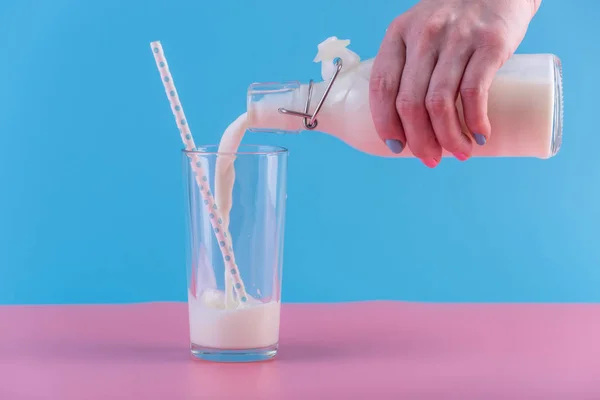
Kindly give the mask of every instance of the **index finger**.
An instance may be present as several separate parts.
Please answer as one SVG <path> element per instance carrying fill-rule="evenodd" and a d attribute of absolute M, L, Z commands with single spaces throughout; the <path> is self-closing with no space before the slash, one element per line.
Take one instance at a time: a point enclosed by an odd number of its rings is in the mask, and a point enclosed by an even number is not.
<path fill-rule="evenodd" d="M 373 65 L 370 80 L 369 98 L 371 114 L 375 128 L 379 136 L 393 153 L 399 153 L 406 147 L 406 138 L 399 115 L 396 109 L 396 101 L 406 57 L 406 47 L 400 32 L 395 23 L 391 25 L 383 40 Z"/>

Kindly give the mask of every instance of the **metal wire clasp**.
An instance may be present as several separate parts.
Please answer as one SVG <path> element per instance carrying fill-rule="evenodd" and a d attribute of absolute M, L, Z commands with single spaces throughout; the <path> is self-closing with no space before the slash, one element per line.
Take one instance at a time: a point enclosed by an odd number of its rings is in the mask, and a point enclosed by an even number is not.
<path fill-rule="evenodd" d="M 318 103 L 313 114 L 309 114 L 310 105 L 314 83 L 313 80 L 310 80 L 308 90 L 308 94 L 304 112 L 298 112 L 282 108 L 277 109 L 280 113 L 292 116 L 301 117 L 303 118 L 304 127 L 309 130 L 317 128 L 318 122 L 316 118 L 326 99 L 334 82 L 342 68 L 342 61 L 339 57 L 335 62 L 336 67 L 337 67 L 333 75 L 328 84 L 322 97 Z"/>

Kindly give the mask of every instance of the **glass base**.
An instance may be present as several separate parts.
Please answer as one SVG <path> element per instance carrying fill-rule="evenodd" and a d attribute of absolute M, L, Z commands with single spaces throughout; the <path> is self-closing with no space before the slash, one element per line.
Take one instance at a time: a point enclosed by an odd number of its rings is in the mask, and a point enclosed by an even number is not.
<path fill-rule="evenodd" d="M 228 349 L 221 349 L 205 347 L 191 344 L 191 353 L 196 359 L 217 362 L 257 362 L 270 360 L 276 356 L 278 348 L 277 344 L 271 346 L 259 348 L 234 350 Z"/>

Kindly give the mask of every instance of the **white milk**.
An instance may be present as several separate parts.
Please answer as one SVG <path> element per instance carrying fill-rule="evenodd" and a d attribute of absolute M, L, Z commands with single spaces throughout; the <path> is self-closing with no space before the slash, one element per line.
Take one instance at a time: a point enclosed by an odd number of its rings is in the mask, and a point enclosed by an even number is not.
<path fill-rule="evenodd" d="M 190 334 L 192 345 L 220 349 L 244 349 L 261 348 L 278 344 L 280 319 L 280 303 L 276 301 L 264 303 L 250 297 L 247 305 L 236 305 L 231 308 L 226 308 L 225 301 L 225 292 L 210 289 L 204 291 L 198 300 L 190 294 L 188 295 Z"/>
<path fill-rule="evenodd" d="M 235 170 L 234 166 L 235 156 L 227 154 L 236 153 L 239 147 L 247 128 L 247 120 L 246 113 L 244 113 L 228 126 L 221 139 L 218 150 L 219 154 L 216 161 L 215 172 L 215 201 L 222 213 L 223 223 L 223 230 L 229 231 L 230 212 L 232 207 L 232 195 L 235 178 Z M 227 272 L 225 274 L 225 285 L 226 305 L 232 304 L 233 300 L 233 280 Z"/>
<path fill-rule="evenodd" d="M 247 115 L 244 113 L 228 126 L 221 139 L 218 150 L 219 156 L 217 157 L 215 175 L 215 200 L 223 215 L 223 228 L 228 231 L 229 221 L 229 216 L 232 206 L 232 192 L 235 179 L 235 171 L 234 167 L 235 155 L 227 156 L 228 153 L 232 154 L 237 152 L 247 128 Z"/>
<path fill-rule="evenodd" d="M 491 137 L 483 147 L 474 144 L 472 155 L 476 157 L 489 156 L 550 158 L 560 149 L 562 134 L 562 88 L 560 62 L 555 56 L 547 54 L 520 54 L 512 56 L 499 71 L 492 84 L 489 95 L 488 112 L 492 128 Z M 398 155 L 392 153 L 378 136 L 373 123 L 369 103 L 369 80 L 374 59 L 360 62 L 358 56 L 344 47 L 350 42 L 331 38 L 319 45 L 319 53 L 316 60 L 322 62 L 323 81 L 314 85 L 309 114 L 313 112 L 326 87 L 333 72 L 333 60 L 338 57 L 342 59 L 343 66 L 317 118 L 318 124 L 316 130 L 335 136 L 360 151 L 377 156 L 396 157 L 414 157 L 408 148 Z M 248 118 L 250 130 L 283 133 L 297 133 L 305 129 L 301 117 L 281 114 L 280 108 L 303 112 L 308 95 L 308 84 L 292 83 L 261 83 L 251 85 L 248 92 Z M 470 134 L 463 120 L 461 102 L 459 98 L 457 103 L 464 133 Z M 447 151 L 443 156 L 452 156 Z"/>
<path fill-rule="evenodd" d="M 191 342 L 197 346 L 219 349 L 245 349 L 258 348 L 276 345 L 279 337 L 280 305 L 279 301 L 262 302 L 249 296 L 247 302 L 243 304 L 238 302 L 234 294 L 233 284 L 229 274 L 225 271 L 225 291 L 219 291 L 215 289 L 206 289 L 196 298 L 189 292 L 188 297 L 190 333 Z M 234 156 L 238 149 L 247 128 L 246 114 L 243 114 L 228 127 L 223 135 L 219 146 L 215 172 L 215 200 L 222 213 L 224 230 L 228 230 L 229 222 L 229 216 L 232 206 L 232 192 L 235 179 Z"/>

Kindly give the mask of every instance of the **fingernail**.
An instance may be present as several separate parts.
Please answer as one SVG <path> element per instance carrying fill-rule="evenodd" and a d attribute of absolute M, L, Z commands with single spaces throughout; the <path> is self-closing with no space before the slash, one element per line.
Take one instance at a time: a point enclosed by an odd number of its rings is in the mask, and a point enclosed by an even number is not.
<path fill-rule="evenodd" d="M 486 144 L 486 139 L 484 135 L 477 133 L 472 134 L 474 135 L 475 140 L 478 145 L 482 146 Z"/>
<path fill-rule="evenodd" d="M 465 161 L 469 158 L 466 154 L 462 153 L 453 153 L 456 158 L 461 161 Z"/>
<path fill-rule="evenodd" d="M 402 152 L 404 146 L 403 145 L 399 140 L 392 139 L 388 139 L 384 141 L 387 146 L 393 153 L 398 154 Z"/>
<path fill-rule="evenodd" d="M 438 165 L 439 161 L 435 159 L 423 159 L 425 160 L 421 160 L 426 166 L 430 168 L 434 168 Z"/>

